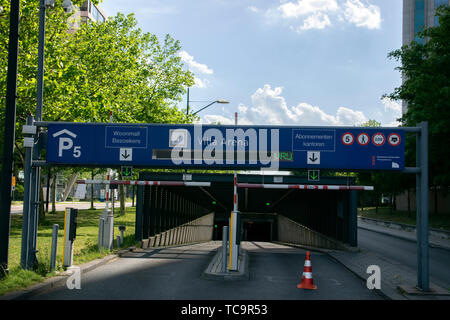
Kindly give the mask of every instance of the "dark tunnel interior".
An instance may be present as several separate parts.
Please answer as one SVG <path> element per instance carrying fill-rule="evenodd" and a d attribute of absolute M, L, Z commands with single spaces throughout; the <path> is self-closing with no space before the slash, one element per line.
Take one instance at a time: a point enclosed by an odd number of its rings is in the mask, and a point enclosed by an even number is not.
<path fill-rule="evenodd" d="M 241 239 L 251 241 L 272 241 L 277 240 L 277 220 L 276 215 L 282 215 L 311 229 L 344 242 L 348 239 L 348 191 L 314 190 L 284 189 L 244 188 L 238 188 L 238 209 L 241 213 Z M 228 220 L 233 209 L 233 174 L 192 174 L 192 181 L 207 181 L 212 183 L 209 187 L 158 187 L 170 189 L 170 192 L 182 198 L 191 200 L 205 209 L 205 212 L 215 212 L 213 235 L 213 240 L 222 240 L 222 227 L 229 224 Z M 238 182 L 245 183 L 273 184 L 274 176 L 248 175 L 238 175 Z M 183 174 L 152 173 L 139 178 L 145 180 L 182 180 Z M 283 176 L 283 183 L 308 184 L 307 177 L 299 176 Z M 348 178 L 334 177 L 321 182 L 332 184 L 349 184 Z M 354 180 L 349 182 L 354 185 Z"/>

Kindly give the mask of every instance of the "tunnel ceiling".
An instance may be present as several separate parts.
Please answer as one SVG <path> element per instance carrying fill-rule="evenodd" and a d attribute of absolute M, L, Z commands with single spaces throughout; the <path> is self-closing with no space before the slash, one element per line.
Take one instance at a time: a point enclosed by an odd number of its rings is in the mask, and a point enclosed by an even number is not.
<path fill-rule="evenodd" d="M 190 181 L 207 182 L 211 182 L 211 187 L 184 187 L 180 186 L 172 187 L 167 187 L 172 191 L 208 209 L 217 213 L 227 214 L 233 210 L 233 174 L 205 174 L 187 173 L 193 179 Z M 299 200 L 299 197 L 316 198 L 319 203 L 323 193 L 335 193 L 339 191 L 326 191 L 286 189 L 238 188 L 238 207 L 240 212 L 247 213 L 271 213 L 276 212 L 280 205 L 286 205 L 286 202 L 293 203 Z M 314 184 L 307 181 L 307 176 L 287 176 L 238 174 L 238 183 L 273 184 L 282 177 L 282 184 Z M 162 181 L 183 181 L 183 173 L 140 172 L 139 180 Z M 340 177 L 329 177 L 322 178 L 319 184 L 341 184 L 355 185 L 354 178 Z"/>

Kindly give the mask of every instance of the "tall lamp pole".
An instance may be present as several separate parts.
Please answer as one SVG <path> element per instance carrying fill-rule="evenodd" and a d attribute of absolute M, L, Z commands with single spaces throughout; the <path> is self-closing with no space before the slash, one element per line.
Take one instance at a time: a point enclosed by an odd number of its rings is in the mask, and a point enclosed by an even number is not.
<path fill-rule="evenodd" d="M 21 266 L 25 269 L 30 269 L 37 264 L 37 260 L 36 256 L 37 250 L 37 235 L 39 212 L 40 168 L 31 166 L 32 160 L 38 157 L 39 149 L 35 147 L 31 146 L 27 151 L 25 159 L 27 169 L 25 170 L 24 189 L 23 221 L 22 230 L 22 239 Z M 36 112 L 35 119 L 31 118 L 27 125 L 34 125 L 34 121 L 42 121 L 44 78 L 45 23 L 46 9 L 54 6 L 55 0 L 40 0 L 39 23 L 38 63 L 37 78 L 37 97 Z M 63 0 L 62 7 L 66 13 L 71 13 L 73 6 L 71 0 Z M 39 137 L 39 131 L 35 136 L 35 144 Z"/>
<path fill-rule="evenodd" d="M 15 136 L 16 110 L 17 82 L 18 49 L 19 29 L 19 20 L 20 0 L 11 0 L 10 15 L 10 29 L 8 59 L 7 86 L 4 131 L 4 143 L 1 175 L 0 188 L 0 278 L 3 278 L 8 272 L 8 256 L 10 225 L 11 201 L 12 178 L 13 168 L 13 160 Z"/>

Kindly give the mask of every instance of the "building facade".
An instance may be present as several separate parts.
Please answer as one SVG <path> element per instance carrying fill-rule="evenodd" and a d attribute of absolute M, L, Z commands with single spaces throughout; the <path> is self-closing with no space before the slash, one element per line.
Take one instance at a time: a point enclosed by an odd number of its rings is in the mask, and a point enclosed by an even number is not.
<path fill-rule="evenodd" d="M 74 14 L 69 18 L 70 28 L 70 32 L 76 32 L 79 28 L 82 23 L 86 23 L 89 21 L 100 23 L 105 22 L 108 17 L 104 11 L 100 7 L 96 5 L 90 0 L 85 0 L 81 7 L 74 6 Z"/>
<path fill-rule="evenodd" d="M 106 21 L 107 17 L 106 13 L 98 6 L 95 5 L 92 1 L 88 0 L 86 0 L 80 8 L 80 14 L 82 22 L 86 22 L 89 20 L 97 22 L 102 22 Z"/>

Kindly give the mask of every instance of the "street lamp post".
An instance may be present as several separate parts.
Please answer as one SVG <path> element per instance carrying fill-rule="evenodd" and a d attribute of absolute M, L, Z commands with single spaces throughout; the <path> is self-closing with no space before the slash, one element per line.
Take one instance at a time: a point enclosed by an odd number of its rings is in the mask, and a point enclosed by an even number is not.
<path fill-rule="evenodd" d="M 36 257 L 38 216 L 39 216 L 39 201 L 40 179 L 40 167 L 31 167 L 30 173 L 25 172 L 24 189 L 23 222 L 21 264 L 22 268 L 29 269 L 36 265 L 37 261 Z M 34 125 L 33 121 L 42 121 L 43 96 L 44 82 L 44 65 L 45 33 L 45 23 L 46 9 L 54 6 L 55 0 L 40 0 L 39 23 L 38 63 L 37 78 L 37 94 L 36 115 L 34 120 L 27 125 Z M 26 158 L 26 162 L 31 163 L 33 159 L 39 156 L 37 147 L 30 147 L 29 154 Z M 62 4 L 65 13 L 71 13 L 73 5 L 70 0 L 64 0 Z M 35 133 L 35 145 L 39 138 L 39 132 Z"/>

